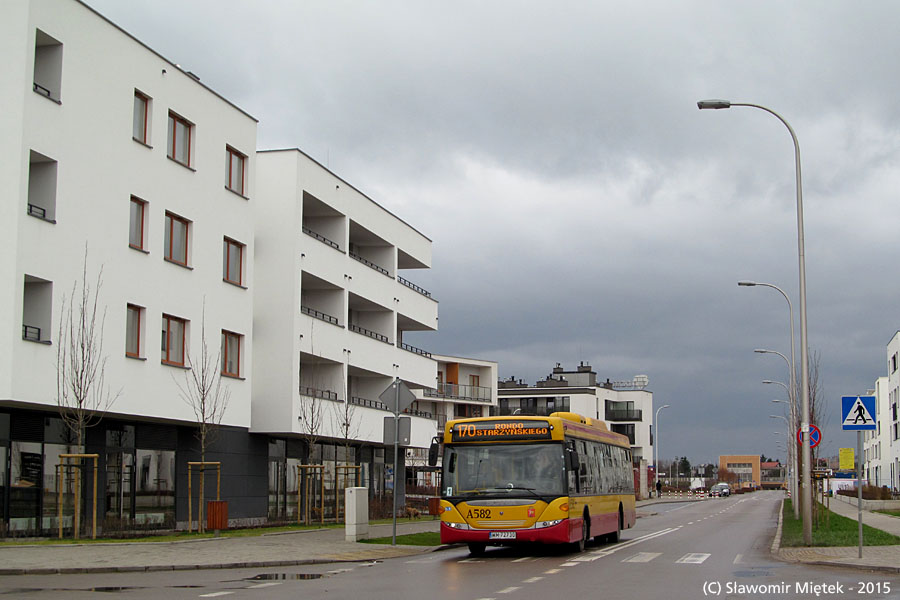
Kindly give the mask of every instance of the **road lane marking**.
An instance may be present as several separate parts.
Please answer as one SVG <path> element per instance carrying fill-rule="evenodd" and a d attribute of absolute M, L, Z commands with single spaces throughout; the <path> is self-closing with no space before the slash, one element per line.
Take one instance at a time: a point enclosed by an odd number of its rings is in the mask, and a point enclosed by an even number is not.
<path fill-rule="evenodd" d="M 280 585 L 283 583 L 281 582 L 264 582 L 266 583 L 261 583 L 249 586 L 248 587 L 247 589 L 251 589 L 264 588 L 273 586 Z"/>
<path fill-rule="evenodd" d="M 590 562 L 604 557 L 642 542 L 676 531 L 683 526 L 662 530 L 622 543 L 616 545 L 610 548 L 591 552 L 589 555 L 576 558 L 573 561 L 584 562 Z M 565 566 L 571 566 L 567 564 Z"/>
<path fill-rule="evenodd" d="M 657 557 L 661 555 L 661 553 L 649 552 L 641 552 L 621 561 L 621 562 L 642 563 L 646 563 L 651 561 Z"/>
<path fill-rule="evenodd" d="M 534 582 L 540 581 L 544 579 L 545 578 L 540 576 L 536 576 L 525 580 L 521 583 L 536 583 Z"/>
<path fill-rule="evenodd" d="M 505 588 L 496 592 L 498 594 L 506 594 L 514 592 L 522 588 L 519 586 L 511 586 L 506 588 Z"/>
<path fill-rule="evenodd" d="M 483 560 L 472 558 L 466 558 L 468 559 L 463 559 L 458 561 L 458 563 L 477 563 L 484 562 Z"/>
<path fill-rule="evenodd" d="M 563 567 L 576 566 L 580 564 L 580 562 L 567 562 L 560 565 L 561 566 Z"/>
<path fill-rule="evenodd" d="M 561 572 L 561 569 L 551 569 L 544 571 L 544 574 L 555 574 Z"/>
<path fill-rule="evenodd" d="M 215 597 L 227 595 L 234 593 L 233 591 L 222 591 L 218 592 L 210 593 L 200 595 L 199 597 Z"/>
<path fill-rule="evenodd" d="M 701 564 L 707 559 L 711 556 L 711 554 L 705 553 L 688 553 L 683 556 L 676 561 L 676 563 L 685 564 Z"/>
<path fill-rule="evenodd" d="M 530 560 L 534 560 L 535 557 L 531 557 L 529 556 L 527 557 L 523 557 L 516 559 L 510 561 L 514 563 L 525 562 Z"/>
<path fill-rule="evenodd" d="M 742 564 L 742 560 L 743 556 L 742 554 L 737 554 L 733 562 L 733 564 Z"/>

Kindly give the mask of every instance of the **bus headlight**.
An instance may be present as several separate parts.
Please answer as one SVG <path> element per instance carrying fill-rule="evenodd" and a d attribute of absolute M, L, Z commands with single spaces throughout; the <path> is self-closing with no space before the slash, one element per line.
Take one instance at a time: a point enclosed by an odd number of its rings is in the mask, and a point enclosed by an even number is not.
<path fill-rule="evenodd" d="M 446 525 L 451 528 L 459 530 L 466 530 L 470 529 L 469 525 L 465 523 L 464 523 L 447 522 Z"/>
<path fill-rule="evenodd" d="M 540 521 L 535 523 L 535 527 L 536 529 L 551 527 L 559 524 L 562 522 L 562 518 L 558 520 L 544 521 Z"/>

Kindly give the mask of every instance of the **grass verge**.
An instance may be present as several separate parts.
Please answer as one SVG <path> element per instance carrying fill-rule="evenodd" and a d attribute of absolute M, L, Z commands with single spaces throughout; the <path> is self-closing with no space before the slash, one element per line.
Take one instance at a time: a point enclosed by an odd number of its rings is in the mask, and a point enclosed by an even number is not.
<path fill-rule="evenodd" d="M 439 532 L 423 532 L 414 534 L 396 535 L 396 543 L 402 545 L 427 546 L 437 546 L 441 544 Z M 359 540 L 363 543 L 378 544 L 390 544 L 392 540 L 391 536 Z"/>
<path fill-rule="evenodd" d="M 873 512 L 877 512 L 891 516 L 898 517 L 900 517 L 900 510 L 879 510 Z"/>
<path fill-rule="evenodd" d="M 812 530 L 812 546 L 858 546 L 858 522 L 836 514 L 826 509 L 823 505 L 819 504 L 818 508 L 820 516 L 829 513 L 827 519 L 821 516 L 818 524 L 814 524 Z M 783 522 L 781 547 L 800 547 L 805 546 L 803 539 L 802 521 L 794 518 L 791 500 L 785 500 L 783 508 Z M 888 533 L 863 524 L 863 546 L 900 545 L 900 538 Z"/>

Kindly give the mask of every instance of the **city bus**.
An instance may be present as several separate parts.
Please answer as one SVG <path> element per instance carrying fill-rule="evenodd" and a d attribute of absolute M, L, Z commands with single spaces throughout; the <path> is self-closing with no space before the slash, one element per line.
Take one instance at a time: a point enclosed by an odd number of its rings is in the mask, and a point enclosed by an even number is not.
<path fill-rule="evenodd" d="M 471 554 L 480 555 L 488 545 L 509 545 L 532 542 L 572 545 L 573 550 L 582 551 L 588 539 L 617 542 L 623 529 L 633 527 L 636 519 L 632 461 L 628 437 L 607 430 L 605 423 L 568 412 L 556 412 L 547 417 L 523 416 L 483 417 L 448 421 L 444 433 L 440 510 L 442 543 L 467 543 Z"/>

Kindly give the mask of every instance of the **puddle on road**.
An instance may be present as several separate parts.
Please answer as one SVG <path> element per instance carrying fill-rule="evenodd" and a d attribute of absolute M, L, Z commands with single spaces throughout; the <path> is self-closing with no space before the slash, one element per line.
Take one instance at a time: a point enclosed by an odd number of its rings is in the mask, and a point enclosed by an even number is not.
<path fill-rule="evenodd" d="M 305 580 L 318 579 L 323 577 L 323 574 L 310 574 L 276 573 L 268 573 L 264 574 L 261 574 L 245 579 L 249 581 L 261 581 L 284 580 Z"/>

